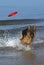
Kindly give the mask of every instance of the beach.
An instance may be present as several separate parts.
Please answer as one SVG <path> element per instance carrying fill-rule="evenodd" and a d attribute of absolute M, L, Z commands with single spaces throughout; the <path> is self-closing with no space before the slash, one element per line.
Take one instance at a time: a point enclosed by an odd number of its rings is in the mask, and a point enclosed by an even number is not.
<path fill-rule="evenodd" d="M 0 65 L 44 65 L 44 21 L 42 20 L 42 21 L 41 20 L 26 20 L 26 21 L 25 20 L 20 22 L 18 21 L 15 23 L 15 21 L 12 22 L 11 20 L 9 23 L 7 21 L 4 22 L 3 20 L 2 23 L 0 23 Z M 33 47 L 33 49 L 27 51 L 26 50 L 19 50 L 18 49 L 16 50 L 16 46 L 19 46 L 19 43 L 20 41 L 19 41 L 19 38 L 18 38 L 19 34 L 21 34 L 21 31 L 26 28 L 27 26 L 29 26 L 29 25 L 36 25 L 37 31 L 36 31 L 36 36 L 34 41 L 33 44 L 30 46 Z M 43 22 L 42 22 L 43 21 Z"/>

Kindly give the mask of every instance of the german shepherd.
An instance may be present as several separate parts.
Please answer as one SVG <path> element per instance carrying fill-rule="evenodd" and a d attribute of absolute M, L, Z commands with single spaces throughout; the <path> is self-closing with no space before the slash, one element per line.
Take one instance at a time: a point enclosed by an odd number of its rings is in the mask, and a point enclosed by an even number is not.
<path fill-rule="evenodd" d="M 27 30 L 26 35 L 23 37 L 23 35 L 22 34 L 20 35 L 20 40 L 21 40 L 22 45 L 27 45 L 27 47 L 30 47 L 31 44 L 31 45 L 34 39 L 36 34 L 36 26 L 31 26 L 29 30 Z M 28 26 L 29 27 L 29 26 Z M 23 39 L 22 39 L 23 38 Z"/>

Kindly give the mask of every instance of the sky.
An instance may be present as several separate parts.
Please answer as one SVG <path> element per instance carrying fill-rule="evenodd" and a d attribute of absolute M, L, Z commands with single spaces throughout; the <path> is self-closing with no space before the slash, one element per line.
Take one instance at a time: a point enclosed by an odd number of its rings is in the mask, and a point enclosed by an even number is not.
<path fill-rule="evenodd" d="M 44 0 L 0 0 L 0 20 L 8 20 L 11 19 L 9 20 L 14 19 L 43 19 L 44 17 Z M 13 12 L 16 11 L 19 13 L 15 15 L 16 16 L 8 17 L 9 12 L 10 13 Z"/>

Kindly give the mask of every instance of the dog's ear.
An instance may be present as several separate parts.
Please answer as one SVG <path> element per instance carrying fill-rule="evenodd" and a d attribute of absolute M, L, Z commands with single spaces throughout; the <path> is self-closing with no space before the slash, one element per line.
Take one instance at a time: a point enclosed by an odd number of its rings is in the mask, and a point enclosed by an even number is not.
<path fill-rule="evenodd" d="M 34 26 L 34 30 L 36 30 L 36 26 Z"/>
<path fill-rule="evenodd" d="M 26 26 L 28 27 L 26 28 L 30 30 L 31 28 L 31 26 Z"/>
<path fill-rule="evenodd" d="M 36 26 L 32 26 L 32 28 L 35 32 L 36 30 Z"/>
<path fill-rule="evenodd" d="M 20 41 L 21 40 L 23 36 L 22 35 L 21 33 L 19 36 Z"/>
<path fill-rule="evenodd" d="M 36 34 L 36 26 L 34 26 L 34 37 Z"/>

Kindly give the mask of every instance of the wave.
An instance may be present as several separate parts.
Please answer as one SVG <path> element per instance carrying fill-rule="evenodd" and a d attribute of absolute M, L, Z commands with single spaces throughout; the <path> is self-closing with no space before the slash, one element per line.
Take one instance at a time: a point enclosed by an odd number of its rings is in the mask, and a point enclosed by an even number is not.
<path fill-rule="evenodd" d="M 21 24 L 19 25 L 8 25 L 0 26 L 0 30 L 9 30 L 14 29 L 18 29 L 28 26 L 30 24 L 24 24 L 26 25 L 22 24 L 24 25 Z"/>
<path fill-rule="evenodd" d="M 16 30 L 25 28 L 30 25 L 32 25 L 30 26 L 36 25 L 36 28 L 39 29 L 44 29 L 44 25 L 43 27 L 44 23 L 42 24 L 43 23 L 38 23 L 36 24 L 25 24 L 13 25 L 5 25 L 1 26 L 3 25 L 0 26 L 0 30 L 11 30 L 14 29 L 14 30 L 18 29 Z"/>
<path fill-rule="evenodd" d="M 20 41 L 18 38 L 16 38 L 12 37 L 14 38 L 10 38 L 6 39 L 8 38 L 4 39 L 0 39 L 0 47 L 15 47 L 19 45 Z"/>
<path fill-rule="evenodd" d="M 12 48 L 20 47 L 21 49 L 21 40 L 20 42 L 19 37 L 14 37 L 10 38 L 3 38 L 5 39 L 0 38 L 0 47 L 14 47 Z M 34 41 L 33 44 L 35 44 L 44 43 L 44 40 L 40 39 L 38 39 Z"/>

